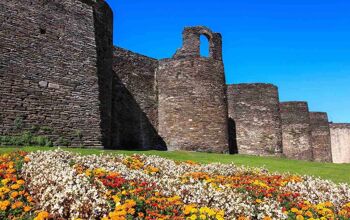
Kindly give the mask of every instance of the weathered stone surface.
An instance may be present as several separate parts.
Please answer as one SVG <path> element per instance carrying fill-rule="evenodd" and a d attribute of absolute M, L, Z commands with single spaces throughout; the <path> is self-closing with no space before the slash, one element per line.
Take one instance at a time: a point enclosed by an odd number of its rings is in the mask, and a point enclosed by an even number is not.
<path fill-rule="evenodd" d="M 229 115 L 231 121 L 230 132 L 231 137 L 230 139 L 232 151 L 242 154 L 261 155 L 278 155 L 282 153 L 282 142 L 281 119 L 279 109 L 279 101 L 278 88 L 271 84 L 254 83 L 256 84 L 244 84 L 228 85 L 227 91 Z"/>
<path fill-rule="evenodd" d="M 60 85 L 55 83 L 48 83 L 48 88 L 55 89 L 59 89 L 60 87 Z"/>
<path fill-rule="evenodd" d="M 112 74 L 111 70 L 112 48 L 112 11 L 104 1 L 55 0 L 46 1 L 38 0 L 6 0 L 0 2 L 0 85 L 0 112 L 2 119 L 0 133 L 4 135 L 15 134 L 14 123 L 16 118 L 23 118 L 23 129 L 29 129 L 33 126 L 44 126 L 52 128 L 49 134 L 55 139 L 62 137 L 72 142 L 73 145 L 81 145 L 81 140 L 76 137 L 77 130 L 82 132 L 82 141 L 85 146 L 98 146 L 109 145 L 111 113 L 111 92 Z"/>
<path fill-rule="evenodd" d="M 44 87 L 44 88 L 48 87 L 48 82 L 46 81 L 40 81 L 39 84 L 40 87 Z"/>
<path fill-rule="evenodd" d="M 113 142 L 112 146 L 115 148 L 125 148 L 129 149 L 142 148 L 147 149 L 152 148 L 161 149 L 165 149 L 165 144 L 159 136 L 157 132 L 158 120 L 158 100 L 155 76 L 155 71 L 158 66 L 158 60 L 153 59 L 118 47 L 114 48 L 113 65 L 114 72 L 113 87 L 113 105 L 112 138 Z"/>
<path fill-rule="evenodd" d="M 310 121 L 308 105 L 306 102 L 280 102 L 280 108 L 282 123 L 282 132 L 283 148 L 283 152 L 285 156 L 292 159 L 305 160 L 313 160 L 312 150 L 311 143 L 311 136 Z"/>
<path fill-rule="evenodd" d="M 330 123 L 331 142 L 332 148 L 332 158 L 334 163 L 350 163 L 350 124 L 344 123 Z"/>
<path fill-rule="evenodd" d="M 158 111 L 159 119 L 159 134 L 164 138 L 169 150 L 184 150 L 214 152 L 223 152 L 228 151 L 227 105 L 225 79 L 224 74 L 224 67 L 221 58 L 221 36 L 204 27 L 185 28 L 183 35 L 184 39 L 183 46 L 172 59 L 161 60 L 156 75 L 159 97 L 159 106 Z M 208 37 L 211 46 L 209 58 L 200 57 L 199 50 L 199 39 L 202 34 Z"/>
<path fill-rule="evenodd" d="M 332 162 L 331 142 L 330 131 L 327 113 L 321 112 L 310 112 L 311 140 L 312 145 L 313 157 L 314 161 L 323 162 Z"/>

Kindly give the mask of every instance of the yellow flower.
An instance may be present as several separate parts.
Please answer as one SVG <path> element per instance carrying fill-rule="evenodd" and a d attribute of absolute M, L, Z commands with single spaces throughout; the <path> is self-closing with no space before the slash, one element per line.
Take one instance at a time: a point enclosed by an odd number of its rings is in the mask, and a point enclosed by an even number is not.
<path fill-rule="evenodd" d="M 127 200 L 126 199 L 125 204 L 128 208 L 134 207 L 136 204 L 137 203 L 133 200 Z"/>
<path fill-rule="evenodd" d="M 91 176 L 92 173 L 90 169 L 87 169 L 85 172 L 86 177 L 87 176 Z"/>
<path fill-rule="evenodd" d="M 111 197 L 113 198 L 113 199 L 117 206 L 118 205 L 120 204 L 120 198 L 116 195 Z"/>
<path fill-rule="evenodd" d="M 49 213 L 45 211 L 41 211 L 42 212 L 39 212 L 36 218 L 33 219 L 35 220 L 45 220 L 49 218 Z"/>
<path fill-rule="evenodd" d="M 296 218 L 296 220 L 304 220 L 304 217 L 301 215 L 297 215 Z"/>
<path fill-rule="evenodd" d="M 260 199 L 256 199 L 256 203 L 262 203 L 262 200 Z"/>
<path fill-rule="evenodd" d="M 7 185 L 8 182 L 10 182 L 10 179 L 6 179 L 8 178 L 1 180 L 1 182 L 3 185 Z"/>
<path fill-rule="evenodd" d="M 187 219 L 192 220 L 196 220 L 197 219 L 197 215 L 194 214 L 192 215 Z"/>
<path fill-rule="evenodd" d="M 186 205 L 184 208 L 184 213 L 185 215 L 189 215 L 190 214 L 193 207 L 192 205 Z"/>
<path fill-rule="evenodd" d="M 206 215 L 202 214 L 201 213 L 200 218 L 202 220 L 203 220 L 207 219 Z"/>
<path fill-rule="evenodd" d="M 297 208 L 293 208 L 292 207 L 291 212 L 295 213 L 299 211 Z"/>

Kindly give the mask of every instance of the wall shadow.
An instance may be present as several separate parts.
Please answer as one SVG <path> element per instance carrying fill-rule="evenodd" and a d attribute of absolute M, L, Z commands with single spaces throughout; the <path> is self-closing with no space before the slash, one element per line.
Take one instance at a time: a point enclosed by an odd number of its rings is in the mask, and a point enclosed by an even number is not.
<path fill-rule="evenodd" d="M 236 129 L 236 125 L 235 121 L 231 118 L 229 118 L 228 121 L 228 126 L 229 146 L 229 153 L 232 154 L 238 154 L 238 147 L 237 140 Z"/>
<path fill-rule="evenodd" d="M 109 147 L 111 144 L 111 128 L 112 92 L 112 73 L 113 53 L 112 49 L 113 43 L 113 14 L 110 8 L 106 2 L 97 2 L 96 4 L 92 4 L 93 9 L 94 23 L 96 44 L 97 60 L 97 75 L 98 79 L 99 99 L 100 103 L 99 104 L 100 116 L 101 142 L 104 147 Z"/>
<path fill-rule="evenodd" d="M 150 121 L 145 112 L 140 107 L 131 93 L 122 82 L 115 72 L 113 75 L 113 84 L 112 107 L 112 144 L 111 149 L 136 150 L 167 150 L 165 141 L 159 136 L 157 131 Z"/>

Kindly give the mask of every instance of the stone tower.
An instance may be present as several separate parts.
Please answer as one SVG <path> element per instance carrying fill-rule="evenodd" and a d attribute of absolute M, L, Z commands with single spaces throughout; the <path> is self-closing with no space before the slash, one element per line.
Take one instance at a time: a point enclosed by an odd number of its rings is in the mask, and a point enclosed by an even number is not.
<path fill-rule="evenodd" d="M 287 158 L 302 160 L 312 160 L 313 158 L 311 142 L 311 136 L 310 121 L 308 105 L 306 102 L 280 102 L 280 108 L 282 123 L 283 152 Z"/>
<path fill-rule="evenodd" d="M 230 142 L 233 153 L 237 153 L 256 155 L 274 155 L 282 153 L 282 143 L 281 120 L 279 109 L 279 99 L 278 88 L 271 84 L 255 83 L 257 84 L 242 84 L 228 85 L 227 94 L 228 98 Z"/>
<path fill-rule="evenodd" d="M 103 0 L 52 0 L 48 1 L 40 0 L 6 0 L 0 2 L 0 85 L 0 135 L 17 135 L 19 131 L 13 124 L 18 118 L 21 122 L 21 131 L 26 130 L 42 132 L 38 135 L 49 135 L 54 140 L 63 138 L 75 145 L 83 145 L 91 147 L 101 147 L 110 145 L 111 116 L 112 62 L 112 27 L 113 17 L 111 9 Z"/>
<path fill-rule="evenodd" d="M 323 112 L 310 112 L 311 137 L 312 148 L 313 152 L 313 157 L 314 161 L 323 162 L 332 162 L 331 142 L 330 131 L 330 130 L 327 113 Z"/>
<path fill-rule="evenodd" d="M 159 133 L 166 143 L 169 150 L 183 150 L 213 152 L 228 152 L 228 131 L 227 122 L 228 116 L 224 70 L 222 58 L 222 39 L 220 33 L 214 33 L 206 27 L 199 26 L 185 28 L 183 35 L 183 47 L 177 51 L 173 58 L 161 60 L 156 73 L 159 103 L 158 113 L 159 127 Z M 209 57 L 200 57 L 200 36 L 203 35 L 207 37 L 210 45 L 209 49 L 210 53 Z"/>

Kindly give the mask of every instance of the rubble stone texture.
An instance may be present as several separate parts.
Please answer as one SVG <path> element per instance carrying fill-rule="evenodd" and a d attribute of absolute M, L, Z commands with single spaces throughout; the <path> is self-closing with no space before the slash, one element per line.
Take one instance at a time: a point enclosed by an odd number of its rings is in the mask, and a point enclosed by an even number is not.
<path fill-rule="evenodd" d="M 321 112 L 310 112 L 311 137 L 312 148 L 313 152 L 313 157 L 314 161 L 321 162 L 332 162 L 332 157 L 331 142 L 330 131 L 327 113 Z"/>
<path fill-rule="evenodd" d="M 311 136 L 310 121 L 308 105 L 306 102 L 280 102 L 280 108 L 282 123 L 282 129 L 283 151 L 284 155 L 288 158 L 300 160 L 312 160 L 313 158 L 311 142 Z"/>
<path fill-rule="evenodd" d="M 112 125 L 112 148 L 135 149 L 139 148 L 148 149 L 165 149 L 165 144 L 157 133 L 158 121 L 158 98 L 155 75 L 155 71 L 158 66 L 158 60 L 151 58 L 117 47 L 115 47 L 113 57 L 113 68 L 114 72 L 113 83 L 113 107 L 112 114 L 113 118 Z"/>
<path fill-rule="evenodd" d="M 112 70 L 112 27 L 113 17 L 112 12 L 108 5 L 102 0 L 93 1 L 89 0 L 52 0 L 48 1 L 38 0 L 6 0 L 0 2 L 0 57 L 0 122 L 0 134 L 5 135 L 18 134 L 17 128 L 14 127 L 14 121 L 18 120 L 22 121 L 22 130 L 29 130 L 34 127 L 50 127 L 48 134 L 54 139 L 63 137 L 77 145 L 100 147 L 110 145 Z"/>
<path fill-rule="evenodd" d="M 330 123 L 330 128 L 332 147 L 332 158 L 334 163 L 350 163 L 350 124 L 342 123 Z"/>
<path fill-rule="evenodd" d="M 165 141 L 169 150 L 183 150 L 213 152 L 228 152 L 228 132 L 227 121 L 228 117 L 224 68 L 221 53 L 221 35 L 217 33 L 213 33 L 208 29 L 204 27 L 193 27 L 184 29 L 183 36 L 183 47 L 176 53 L 172 59 L 167 59 L 161 60 L 158 68 L 156 74 L 159 98 L 159 106 L 158 110 L 159 122 L 159 134 Z M 210 47 L 210 54 L 208 58 L 204 57 L 200 57 L 200 35 L 204 35 L 208 38 Z"/>
<path fill-rule="evenodd" d="M 227 91 L 230 121 L 229 126 L 230 133 L 231 151 L 234 153 L 257 155 L 280 155 L 282 152 L 282 142 L 281 119 L 279 109 L 279 101 L 278 88 L 271 84 L 255 83 L 257 84 L 240 84 L 228 85 Z"/>

